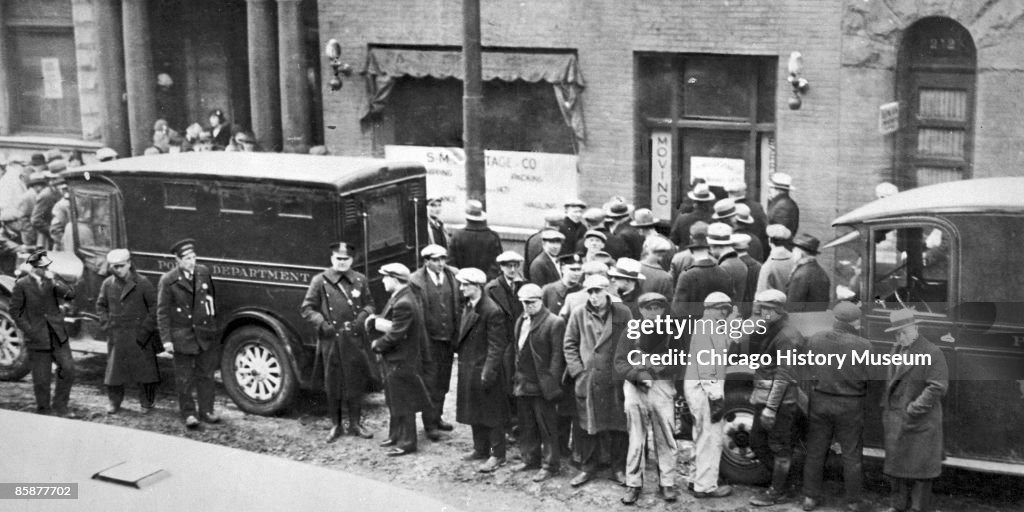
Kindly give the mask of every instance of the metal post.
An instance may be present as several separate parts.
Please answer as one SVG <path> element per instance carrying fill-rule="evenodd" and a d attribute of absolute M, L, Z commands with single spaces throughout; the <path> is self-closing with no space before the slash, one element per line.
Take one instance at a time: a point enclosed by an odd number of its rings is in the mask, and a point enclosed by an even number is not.
<path fill-rule="evenodd" d="M 478 199 L 486 208 L 486 179 L 484 169 L 484 156 L 481 138 L 480 120 L 482 111 L 482 96 L 480 10 L 479 0 L 463 0 L 463 54 L 464 76 L 463 117 L 463 138 L 466 157 L 466 185 L 467 199 Z"/>

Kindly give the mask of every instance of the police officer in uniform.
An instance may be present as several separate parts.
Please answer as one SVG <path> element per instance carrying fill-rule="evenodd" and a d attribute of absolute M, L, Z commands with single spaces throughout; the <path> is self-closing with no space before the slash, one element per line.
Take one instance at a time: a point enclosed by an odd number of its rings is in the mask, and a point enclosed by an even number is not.
<path fill-rule="evenodd" d="M 368 345 L 364 336 L 364 324 L 367 317 L 375 311 L 366 276 L 352 269 L 354 249 L 346 242 L 331 244 L 331 267 L 312 278 L 300 308 L 303 318 L 316 328 L 318 336 L 317 355 L 323 361 L 325 390 L 327 395 L 328 414 L 333 424 L 327 442 L 333 442 L 344 434 L 341 411 L 343 402 L 347 407 L 349 414 L 348 434 L 371 439 L 372 434 L 364 429 L 361 423 L 361 408 L 362 396 L 370 388 L 373 375 Z"/>

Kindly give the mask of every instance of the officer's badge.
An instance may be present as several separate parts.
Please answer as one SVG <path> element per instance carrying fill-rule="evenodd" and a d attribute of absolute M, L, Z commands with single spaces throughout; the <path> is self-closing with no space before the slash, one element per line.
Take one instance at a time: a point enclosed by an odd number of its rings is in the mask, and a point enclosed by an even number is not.
<path fill-rule="evenodd" d="M 207 290 L 208 288 L 208 287 L 207 283 L 202 283 L 201 287 L 203 290 Z"/>
<path fill-rule="evenodd" d="M 359 298 L 361 295 L 359 289 L 354 289 L 351 294 L 353 298 Z"/>

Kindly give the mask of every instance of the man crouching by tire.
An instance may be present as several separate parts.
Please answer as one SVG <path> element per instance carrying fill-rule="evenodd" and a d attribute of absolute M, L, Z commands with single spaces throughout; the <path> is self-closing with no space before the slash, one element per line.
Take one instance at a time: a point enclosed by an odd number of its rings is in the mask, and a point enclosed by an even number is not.
<path fill-rule="evenodd" d="M 797 396 L 798 392 L 795 369 L 785 364 L 777 364 L 776 355 L 781 352 L 802 349 L 805 345 L 803 337 L 789 322 L 785 307 L 787 297 L 783 292 L 769 288 L 755 296 L 754 311 L 767 326 L 765 334 L 750 334 L 751 351 L 770 355 L 772 364 L 762 365 L 755 371 L 753 391 L 750 400 L 755 409 L 755 418 L 751 433 L 751 447 L 760 461 L 772 461 L 772 472 L 771 487 L 751 498 L 750 504 L 756 506 L 771 506 L 784 500 L 786 481 L 791 467 L 793 442 L 792 435 L 793 426 L 798 414 Z"/>
<path fill-rule="evenodd" d="M 366 276 L 352 269 L 354 250 L 348 243 L 341 242 L 331 245 L 331 267 L 312 278 L 300 308 L 302 317 L 317 329 L 318 336 L 317 353 L 323 364 L 328 413 L 333 425 L 326 442 L 333 443 L 345 433 L 342 420 L 342 403 L 347 406 L 349 417 L 348 434 L 368 439 L 373 435 L 362 427 L 361 407 L 363 395 L 371 382 L 371 360 L 364 339 L 364 322 L 374 310 Z"/>

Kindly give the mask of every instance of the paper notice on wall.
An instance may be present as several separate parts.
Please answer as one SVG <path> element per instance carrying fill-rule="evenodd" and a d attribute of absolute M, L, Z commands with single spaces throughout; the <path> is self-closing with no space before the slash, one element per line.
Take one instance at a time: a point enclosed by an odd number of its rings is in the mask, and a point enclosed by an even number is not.
<path fill-rule="evenodd" d="M 54 57 L 48 57 L 46 58 L 41 58 L 41 65 L 43 81 L 43 97 L 47 99 L 63 99 L 63 86 L 59 59 Z"/>
<path fill-rule="evenodd" d="M 717 186 L 725 188 L 732 184 L 745 184 L 745 160 L 739 159 L 693 156 L 690 162 L 690 182 L 697 178 L 704 178 L 709 186 Z"/>
<path fill-rule="evenodd" d="M 487 201 L 488 223 L 497 226 L 535 228 L 542 225 L 545 212 L 551 209 L 562 209 L 565 201 L 577 196 L 577 155 L 485 150 L 485 169 L 487 184 Z M 394 160 L 417 161 L 423 163 L 427 170 L 427 195 L 443 197 L 441 217 L 444 222 L 460 224 L 465 222 L 464 209 L 466 199 L 465 182 L 465 152 L 460 148 L 386 145 L 384 157 Z"/>

